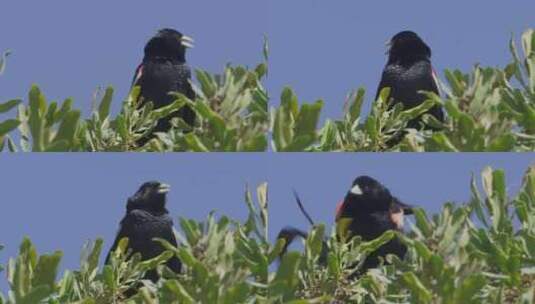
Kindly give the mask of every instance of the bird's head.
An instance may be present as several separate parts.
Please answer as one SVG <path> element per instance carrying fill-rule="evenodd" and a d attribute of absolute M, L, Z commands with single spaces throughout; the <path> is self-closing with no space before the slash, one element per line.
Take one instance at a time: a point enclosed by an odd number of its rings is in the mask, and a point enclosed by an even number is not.
<path fill-rule="evenodd" d="M 385 212 L 389 213 L 392 220 L 400 227 L 403 225 L 403 214 L 413 214 L 412 206 L 404 203 L 396 197 L 392 196 L 390 192 L 386 187 L 376 180 L 368 176 L 358 176 L 353 182 L 350 189 L 346 195 L 343 203 L 337 214 L 337 218 L 344 217 L 356 217 L 360 215 L 375 213 Z M 397 216 L 401 216 L 400 220 Z"/>
<path fill-rule="evenodd" d="M 138 209 L 149 211 L 158 212 L 167 212 L 165 207 L 166 203 L 166 196 L 170 189 L 169 185 L 155 181 L 150 181 L 141 185 L 141 186 L 135 194 L 128 199 L 127 207 L 127 211 Z"/>
<path fill-rule="evenodd" d="M 167 28 L 158 31 L 158 33 L 149 40 L 145 47 L 145 57 L 159 57 L 171 59 L 181 62 L 185 62 L 185 58 L 186 48 L 193 48 L 193 39 L 173 29 Z"/>
<path fill-rule="evenodd" d="M 413 58 L 431 58 L 431 50 L 429 46 L 414 32 L 410 31 L 402 31 L 393 36 L 389 42 L 387 43 L 388 47 L 389 62 L 398 61 L 409 60 Z"/>

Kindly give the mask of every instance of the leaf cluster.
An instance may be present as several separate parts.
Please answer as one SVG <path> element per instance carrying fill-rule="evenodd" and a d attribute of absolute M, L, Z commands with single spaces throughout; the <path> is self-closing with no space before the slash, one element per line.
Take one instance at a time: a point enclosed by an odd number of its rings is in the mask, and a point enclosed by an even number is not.
<path fill-rule="evenodd" d="M 167 250 L 158 257 L 145 261 L 137 254 L 132 255 L 127 249 L 128 239 L 122 239 L 109 264 L 102 266 L 99 260 L 104 243 L 100 238 L 84 246 L 79 270 L 67 270 L 57 279 L 62 252 L 39 255 L 29 239 L 23 239 L 18 256 L 10 260 L 6 268 L 10 288 L 6 297 L 0 295 L 0 303 L 535 303 L 535 166 L 527 170 L 519 193 L 512 197 L 507 194 L 507 186 L 504 171 L 487 168 L 481 174 L 481 187 L 473 177 L 470 187 L 472 195 L 470 201 L 460 205 L 448 202 L 443 205 L 441 212 L 431 217 L 423 210 L 417 209 L 408 234 L 388 231 L 375 240 L 365 241 L 358 237 L 341 241 L 333 228 L 329 237 L 325 238 L 325 225 L 314 226 L 304 242 L 304 251 L 290 251 L 276 264 L 285 242 L 281 239 L 272 244 L 268 239 L 268 217 L 267 184 L 258 185 L 255 200 L 249 190 L 245 190 L 245 202 L 250 214 L 242 223 L 221 215 L 218 220 L 212 213 L 204 222 L 181 218 L 178 248 L 156 238 Z M 395 256 L 387 256 L 379 267 L 357 276 L 367 256 L 394 237 L 398 237 L 409 248 L 406 257 L 402 260 Z M 178 275 L 165 267 L 165 261 L 175 255 L 183 262 L 184 270 Z M 155 283 L 143 280 L 144 272 L 156 268 L 162 279 Z"/>
<path fill-rule="evenodd" d="M 253 71 L 241 66 L 233 67 L 228 65 L 222 75 L 213 75 L 201 70 L 196 70 L 196 77 L 200 86 L 193 84 L 196 95 L 195 100 L 191 100 L 180 94 L 174 92 L 175 100 L 172 104 L 155 109 L 150 101 L 141 108 L 139 104 L 139 87 L 134 87 L 122 105 L 119 113 L 114 117 L 110 112 L 114 93 L 113 87 L 108 87 L 103 93 L 97 92 L 90 117 L 82 119 L 81 111 L 73 108 L 73 99 L 67 99 L 62 103 L 48 100 L 36 84 L 30 89 L 27 105 L 18 99 L 0 103 L 0 113 L 7 113 L 17 107 L 17 117 L 0 122 L 0 150 L 32 152 L 98 152 L 131 151 L 165 152 L 180 151 L 202 152 L 213 151 L 231 152 L 240 151 L 263 151 L 267 149 L 268 109 L 268 95 L 261 82 L 267 72 L 267 63 L 261 63 Z M 152 134 L 158 120 L 169 116 L 185 105 L 189 105 L 197 115 L 195 126 L 189 126 L 181 118 L 172 118 L 173 127 L 167 132 L 155 133 L 154 138 L 142 145 L 140 140 Z M 17 130 L 18 134 L 9 136 Z"/>

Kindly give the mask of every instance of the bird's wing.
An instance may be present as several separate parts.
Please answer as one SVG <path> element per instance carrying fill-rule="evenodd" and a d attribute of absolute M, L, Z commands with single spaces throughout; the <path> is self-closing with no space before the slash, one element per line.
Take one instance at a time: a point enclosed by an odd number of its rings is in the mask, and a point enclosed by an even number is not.
<path fill-rule="evenodd" d="M 184 95 L 191 100 L 195 100 L 195 93 L 190 82 L 192 78 L 191 68 L 186 64 L 180 64 L 172 73 L 178 73 L 176 80 L 176 84 L 175 84 L 177 91 L 181 92 Z"/>
<path fill-rule="evenodd" d="M 120 240 L 123 238 L 128 237 L 128 238 L 135 234 L 140 219 L 142 219 L 142 215 L 139 210 L 134 210 L 127 213 L 127 215 L 121 220 L 118 231 L 115 238 L 114 242 L 109 251 L 105 261 L 106 265 L 109 261 L 110 255 L 116 250 Z"/>
<path fill-rule="evenodd" d="M 386 87 L 392 88 L 393 82 L 390 75 L 389 69 L 388 65 L 384 70 L 382 74 L 380 83 L 379 83 L 375 98 L 375 102 L 378 99 L 382 89 Z"/>
<path fill-rule="evenodd" d="M 171 218 L 167 216 L 165 220 L 167 223 L 166 228 L 162 232 L 161 238 L 167 240 L 169 243 L 175 247 L 178 247 L 178 245 L 175 234 L 173 228 L 173 223 Z M 180 260 L 175 256 L 172 257 L 172 258 L 167 261 L 167 266 L 176 273 L 180 273 L 182 265 Z"/>
<path fill-rule="evenodd" d="M 196 97 L 196 95 L 192 87 L 191 83 L 188 83 L 188 89 L 186 93 L 186 95 L 189 99 L 194 101 Z M 190 82 L 192 78 L 191 73 L 191 68 L 190 70 L 188 66 L 188 79 Z"/>
<path fill-rule="evenodd" d="M 172 245 L 176 247 L 178 244 L 173 229 L 173 224 L 172 219 L 168 216 L 167 215 L 165 220 L 166 222 L 166 227 L 162 232 L 161 238 L 166 240 Z"/>

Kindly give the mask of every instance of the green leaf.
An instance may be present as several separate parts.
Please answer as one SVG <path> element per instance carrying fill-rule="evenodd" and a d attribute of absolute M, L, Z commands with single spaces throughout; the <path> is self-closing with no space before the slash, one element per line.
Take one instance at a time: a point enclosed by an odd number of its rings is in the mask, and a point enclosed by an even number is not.
<path fill-rule="evenodd" d="M 302 135 L 306 135 L 315 134 L 321 110 L 323 106 L 323 101 L 319 100 L 312 104 L 303 104 L 300 109 L 299 114 L 296 121 L 296 128 L 295 126 L 297 136 Z"/>
<path fill-rule="evenodd" d="M 109 116 L 111 103 L 113 98 L 113 95 L 114 91 L 112 87 L 108 87 L 105 92 L 98 109 L 99 117 L 101 121 L 105 119 L 105 118 Z"/>
<path fill-rule="evenodd" d="M 47 298 L 53 291 L 50 286 L 42 285 L 41 285 L 34 288 L 20 300 L 16 302 L 18 303 L 25 304 L 32 304 L 39 303 L 43 300 Z"/>
<path fill-rule="evenodd" d="M 15 119 L 8 119 L 8 120 L 1 122 L 0 123 L 0 138 L 1 138 L 18 127 L 20 125 L 20 121 Z"/>
<path fill-rule="evenodd" d="M 178 303 L 182 303 L 191 304 L 196 303 L 195 298 L 193 298 L 183 286 L 176 280 L 168 280 L 163 283 L 162 288 L 162 303 L 173 303 L 174 300 Z"/>
<path fill-rule="evenodd" d="M 289 114 L 290 114 L 294 117 L 298 115 L 298 102 L 297 97 L 291 88 L 287 87 L 284 87 L 281 94 L 281 107 L 285 108 Z"/>
<path fill-rule="evenodd" d="M 207 98 L 212 98 L 216 94 L 216 90 L 217 86 L 213 78 L 207 73 L 203 71 L 199 70 L 195 70 L 197 80 L 198 80 L 201 85 L 201 87 L 202 91 Z"/>
<path fill-rule="evenodd" d="M 516 144 L 516 138 L 511 134 L 505 134 L 503 135 L 498 137 L 492 141 L 489 145 L 488 151 L 491 152 L 505 152 L 514 150 L 514 148 Z"/>
<path fill-rule="evenodd" d="M 300 263 L 300 254 L 297 252 L 288 252 L 283 258 L 273 281 L 270 285 L 270 296 L 275 297 L 282 296 L 284 299 L 289 300 L 294 298 L 294 290 L 298 283 L 299 285 L 299 279 L 297 275 L 298 268 Z"/>
<path fill-rule="evenodd" d="M 301 152 L 314 143 L 316 136 L 313 134 L 307 134 L 303 135 L 300 135 L 295 137 L 292 142 L 282 149 L 280 152 Z"/>
<path fill-rule="evenodd" d="M 8 136 L 7 135 L 8 150 L 11 152 L 17 152 L 18 150 L 13 140 Z"/>
<path fill-rule="evenodd" d="M 417 276 L 412 272 L 407 272 L 402 275 L 401 278 L 402 283 L 409 289 L 414 297 L 414 303 L 430 303 L 432 299 L 432 294 L 427 289 Z"/>
<path fill-rule="evenodd" d="M 373 240 L 365 242 L 361 244 L 361 250 L 366 253 L 369 253 L 374 252 L 380 248 L 378 247 L 380 247 L 385 244 L 391 240 L 396 236 L 396 232 L 391 230 L 384 233 L 379 237 Z"/>
<path fill-rule="evenodd" d="M 416 218 L 416 225 L 419 230 L 423 233 L 424 237 L 430 237 L 432 234 L 432 226 L 429 222 L 426 215 L 424 210 L 419 208 L 417 208 L 413 210 L 415 218 Z"/>
<path fill-rule="evenodd" d="M 184 136 L 188 149 L 189 150 L 193 152 L 210 152 L 210 151 L 198 137 L 192 133 L 189 133 Z"/>
<path fill-rule="evenodd" d="M 59 129 L 54 141 L 61 141 L 63 140 L 72 145 L 74 138 L 78 125 L 81 114 L 79 111 L 75 110 L 68 113 L 67 114 L 60 125 Z"/>
<path fill-rule="evenodd" d="M 91 251 L 87 259 L 87 269 L 90 273 L 91 272 L 97 269 L 98 265 L 99 258 L 102 248 L 103 244 L 103 240 L 99 238 L 92 245 Z"/>
<path fill-rule="evenodd" d="M 360 117 L 362 105 L 364 100 L 365 93 L 365 89 L 363 88 L 359 88 L 356 94 L 354 94 L 354 98 L 353 98 L 349 108 L 350 121 L 353 122 L 358 118 Z"/>
<path fill-rule="evenodd" d="M 32 285 L 37 286 L 46 285 L 52 290 L 54 287 L 56 275 L 57 275 L 58 267 L 62 257 L 62 252 L 58 251 L 51 255 L 43 255 L 39 257 L 35 271 L 33 275 Z"/>
<path fill-rule="evenodd" d="M 55 123 L 60 121 L 63 120 L 67 113 L 71 112 L 73 100 L 69 98 L 63 102 L 63 103 L 60 109 L 60 110 L 55 112 L 53 122 Z"/>
<path fill-rule="evenodd" d="M 44 132 L 45 120 L 43 116 L 46 109 L 46 104 L 45 97 L 41 93 L 38 87 L 34 85 L 31 89 L 29 94 L 30 106 L 30 115 L 29 119 L 30 129 L 33 140 L 33 152 L 39 152 L 44 150 Z"/>
<path fill-rule="evenodd" d="M 470 303 L 475 302 L 474 297 L 484 288 L 487 283 L 487 281 L 482 274 L 472 274 L 465 278 L 462 282 L 461 286 L 455 292 L 455 303 Z"/>
<path fill-rule="evenodd" d="M 9 111 L 13 108 L 19 105 L 19 104 L 23 101 L 19 99 L 12 99 L 14 100 L 10 100 L 4 103 L 0 103 L 0 113 L 5 113 Z"/>

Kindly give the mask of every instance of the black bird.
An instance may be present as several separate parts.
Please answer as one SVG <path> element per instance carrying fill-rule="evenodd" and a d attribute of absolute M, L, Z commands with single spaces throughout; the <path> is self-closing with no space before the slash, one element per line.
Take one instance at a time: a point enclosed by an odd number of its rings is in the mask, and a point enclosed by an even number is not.
<path fill-rule="evenodd" d="M 390 98 L 392 99 L 391 106 L 397 103 L 402 103 L 405 109 L 409 109 L 418 106 L 426 100 L 425 95 L 419 93 L 419 91 L 427 91 L 439 94 L 436 78 L 431 63 L 431 49 L 417 34 L 411 31 L 403 31 L 393 36 L 389 44 L 388 60 L 383 72 L 376 96 L 376 101 L 382 89 L 387 87 L 391 88 Z M 435 106 L 427 112 L 440 121 L 444 121 L 444 115 L 441 106 Z M 407 127 L 412 128 L 420 129 L 421 116 L 408 122 Z"/>
<path fill-rule="evenodd" d="M 385 232 L 389 230 L 403 231 L 403 219 L 405 214 L 412 214 L 412 207 L 402 202 L 398 199 L 390 194 L 389 190 L 376 180 L 368 176 L 359 176 L 353 182 L 351 188 L 347 193 L 343 201 L 337 208 L 336 214 L 337 236 L 343 240 L 348 240 L 354 236 L 360 236 L 363 240 L 368 241 L 372 240 L 380 236 Z M 403 259 L 406 252 L 406 247 L 399 239 L 395 238 L 382 246 L 375 252 L 368 256 L 361 269 L 362 272 L 379 265 L 379 257 L 383 257 L 389 254 L 394 254 Z M 296 228 L 290 227 L 286 227 L 279 232 L 278 238 L 282 238 L 286 240 L 286 244 L 282 254 L 284 254 L 289 244 L 297 237 L 307 238 L 307 233 Z M 321 254 L 319 262 L 325 264 L 327 255 L 326 246 L 324 242 L 323 250 Z M 297 198 L 299 206 L 301 201 Z"/>
<path fill-rule="evenodd" d="M 148 102 L 152 102 L 155 108 L 159 108 L 170 104 L 176 99 L 168 93 L 175 92 L 181 93 L 190 99 L 194 101 L 195 94 L 190 83 L 191 75 L 191 70 L 186 61 L 186 49 L 192 47 L 193 40 L 189 37 L 173 29 L 166 28 L 161 30 L 153 37 L 149 40 L 144 49 L 144 57 L 142 63 L 137 67 L 132 86 L 140 86 L 141 106 Z M 171 128 L 170 119 L 174 117 L 181 117 L 188 125 L 193 126 L 195 121 L 195 113 L 190 107 L 186 106 L 170 116 L 158 121 L 157 125 L 153 132 L 166 132 Z"/>
<path fill-rule="evenodd" d="M 352 236 L 360 236 L 366 241 L 372 240 L 380 236 L 388 230 L 402 231 L 403 225 L 404 215 L 413 213 L 412 206 L 406 204 L 402 202 L 397 198 L 391 195 L 390 191 L 378 181 L 368 176 L 359 176 L 353 182 L 351 188 L 346 195 L 343 202 L 338 208 L 336 218 L 337 225 L 342 225 L 341 229 L 337 229 L 339 235 Z M 379 263 L 379 256 L 383 257 L 389 254 L 394 254 L 403 259 L 407 248 L 399 239 L 395 238 L 382 246 L 375 252 L 368 256 L 363 266 L 363 270 L 376 267 Z M 346 228 L 343 223 L 344 219 L 349 219 Z"/>
<path fill-rule="evenodd" d="M 120 223 L 120 227 L 114 242 L 106 259 L 106 263 L 109 263 L 110 255 L 116 250 L 119 241 L 123 238 L 128 237 L 128 248 L 134 253 L 140 253 L 142 260 L 151 259 L 161 254 L 166 249 L 158 242 L 153 240 L 153 238 L 159 238 L 164 239 L 174 246 L 178 245 L 173 230 L 173 222 L 166 208 L 166 195 L 169 190 L 169 186 L 156 181 L 145 182 L 134 195 L 127 200 L 126 214 Z M 177 257 L 173 257 L 166 262 L 167 266 L 176 273 L 180 273 L 182 264 Z M 157 272 L 153 270 L 144 275 L 146 279 L 156 282 L 159 278 Z"/>

